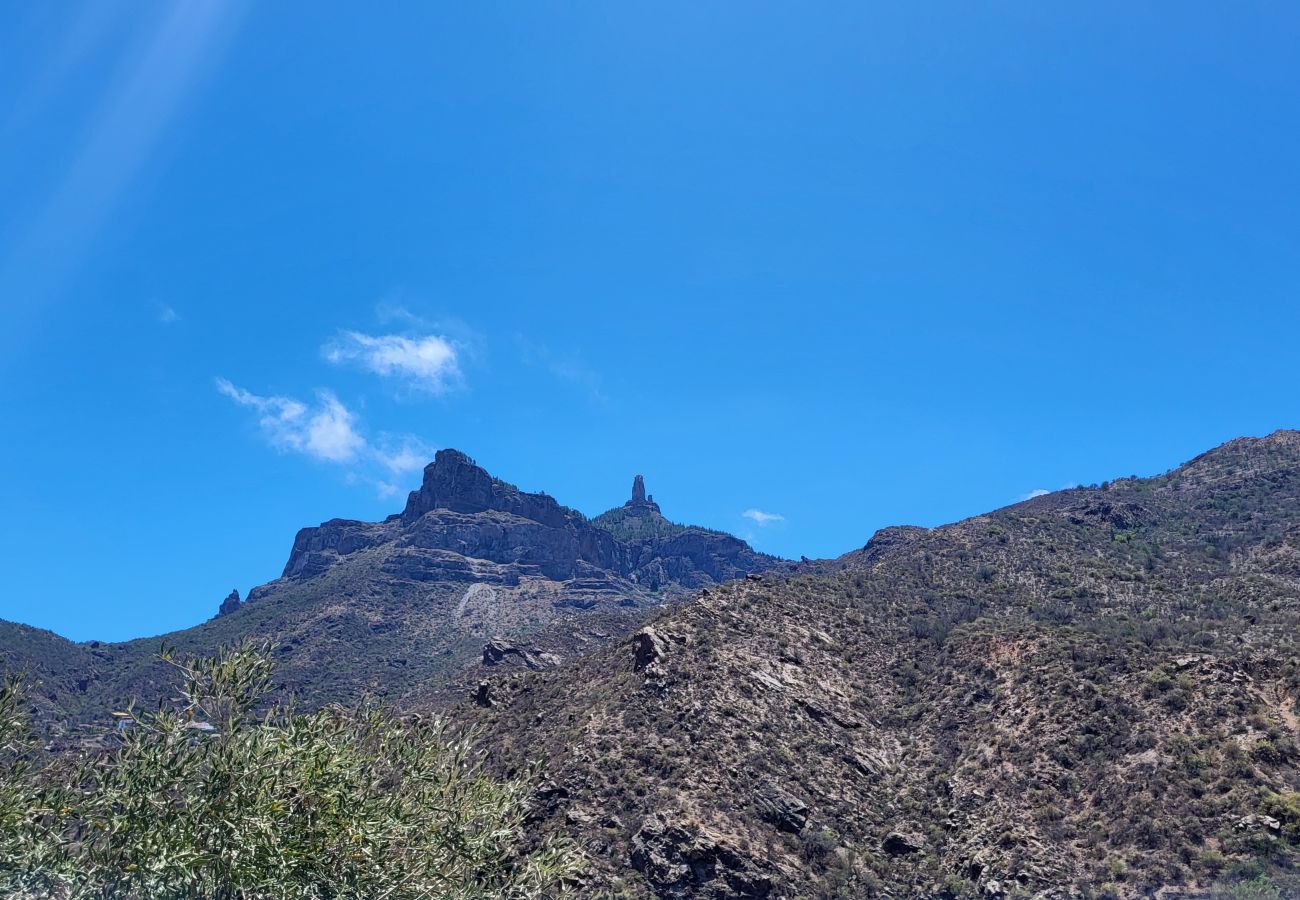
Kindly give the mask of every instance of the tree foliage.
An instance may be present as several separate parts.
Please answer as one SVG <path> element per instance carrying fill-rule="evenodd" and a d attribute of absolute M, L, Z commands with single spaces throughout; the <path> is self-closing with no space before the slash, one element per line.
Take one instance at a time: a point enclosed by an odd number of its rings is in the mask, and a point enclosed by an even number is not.
<path fill-rule="evenodd" d="M 245 644 L 206 659 L 170 660 L 181 678 L 179 701 L 150 712 L 127 710 L 116 732 L 83 752 L 53 756 L 32 745 L 25 717 L 22 685 L 12 678 L 0 685 L 0 894 L 33 898 L 378 898 L 524 898 L 559 895 L 578 869 L 579 855 L 565 844 L 531 838 L 525 827 L 529 796 L 528 778 L 501 781 L 487 775 L 467 736 L 452 734 L 440 719 L 398 716 L 373 703 L 303 714 L 286 705 L 260 712 L 272 683 L 272 664 L 265 650 Z"/>

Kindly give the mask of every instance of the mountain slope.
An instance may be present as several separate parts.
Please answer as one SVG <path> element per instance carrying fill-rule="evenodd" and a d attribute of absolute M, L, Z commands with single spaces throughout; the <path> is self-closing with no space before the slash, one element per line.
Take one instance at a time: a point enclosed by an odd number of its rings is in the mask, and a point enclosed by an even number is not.
<path fill-rule="evenodd" d="M 43 682 L 39 692 L 51 715 L 100 716 L 135 697 L 153 699 L 170 684 L 170 673 L 155 657 L 162 643 L 195 655 L 248 637 L 273 642 L 281 679 L 309 705 L 351 698 L 365 690 L 393 700 L 436 689 L 482 656 L 487 642 L 500 650 L 502 664 L 551 665 L 636 626 L 659 606 L 691 589 L 783 564 L 729 535 L 675 525 L 672 539 L 625 542 L 545 494 L 525 492 L 489 474 L 460 452 L 444 449 L 426 469 L 421 488 L 411 493 L 403 511 L 380 522 L 334 520 L 298 532 L 282 578 L 253 589 L 242 603 L 232 594 L 213 620 L 176 633 L 131 642 L 74 644 L 51 634 L 4 623 L 0 631 L 0 668 L 27 668 Z"/>
<path fill-rule="evenodd" d="M 600 885 L 619 895 L 674 897 L 920 897 L 1213 896 L 1257 875 L 1257 896 L 1299 895 L 1300 749 L 1300 433 L 1282 433 L 1231 442 L 1161 477 L 1063 491 L 937 529 L 886 529 L 860 550 L 793 576 L 771 574 L 705 591 L 690 605 L 664 612 L 630 641 L 595 653 L 562 671 L 490 677 L 477 703 L 460 703 L 456 715 L 483 728 L 503 767 L 542 755 L 552 767 L 548 826 L 572 832 L 594 851 Z"/>

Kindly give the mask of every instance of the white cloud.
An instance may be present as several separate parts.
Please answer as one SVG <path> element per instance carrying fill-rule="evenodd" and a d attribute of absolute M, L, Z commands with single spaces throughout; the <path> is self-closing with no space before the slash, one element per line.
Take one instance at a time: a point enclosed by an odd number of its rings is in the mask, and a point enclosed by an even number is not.
<path fill-rule="evenodd" d="M 165 304 L 157 303 L 157 320 L 162 324 L 172 324 L 179 321 L 180 317 L 174 308 Z"/>
<path fill-rule="evenodd" d="M 359 430 L 356 416 L 329 391 L 318 391 L 313 405 L 291 397 L 257 395 L 220 377 L 215 383 L 218 391 L 239 405 L 255 411 L 261 432 L 270 444 L 281 451 L 298 453 L 316 460 L 349 466 L 344 478 L 348 484 L 373 486 L 380 500 L 398 496 L 404 491 L 398 482 L 423 468 L 433 457 L 436 449 L 414 435 L 381 433 L 373 442 Z"/>
<path fill-rule="evenodd" d="M 422 470 L 432 459 L 437 449 L 414 437 L 407 435 L 394 438 L 385 435 L 373 450 L 374 457 L 384 468 L 395 475 L 402 475 Z"/>
<path fill-rule="evenodd" d="M 437 334 L 413 338 L 397 335 L 373 336 L 349 330 L 322 349 L 325 359 L 334 364 L 354 363 L 382 377 L 399 378 L 414 388 L 437 394 L 445 393 L 458 385 L 461 377 L 456 346 L 451 340 Z"/>
<path fill-rule="evenodd" d="M 319 460 L 337 463 L 347 463 L 357 460 L 367 449 L 367 443 L 355 428 L 355 416 L 329 391 L 318 391 L 314 408 L 294 398 L 279 396 L 259 396 L 239 387 L 224 378 L 218 378 L 216 383 L 218 391 L 238 404 L 257 411 L 259 427 L 270 443 L 281 450 L 297 452 Z"/>
<path fill-rule="evenodd" d="M 366 445 L 364 439 L 354 430 L 354 415 L 333 395 L 322 391 L 317 395 L 320 406 L 311 416 L 307 427 L 305 448 L 309 454 L 329 461 L 346 462 L 353 460 Z"/>
<path fill-rule="evenodd" d="M 771 524 L 786 521 L 783 515 L 768 512 L 754 508 L 743 511 L 742 516 L 751 520 L 761 527 Z"/>

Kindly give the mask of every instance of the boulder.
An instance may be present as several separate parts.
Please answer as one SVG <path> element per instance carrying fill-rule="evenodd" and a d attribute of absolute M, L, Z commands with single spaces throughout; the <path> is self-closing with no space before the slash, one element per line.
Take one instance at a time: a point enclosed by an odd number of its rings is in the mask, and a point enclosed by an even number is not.
<path fill-rule="evenodd" d="M 1239 819 L 1235 824 L 1235 829 L 1246 831 L 1266 831 L 1273 834 L 1281 834 L 1281 824 L 1279 820 L 1271 816 L 1260 814 L 1250 814 Z"/>
<path fill-rule="evenodd" d="M 882 842 L 881 846 L 884 851 L 891 855 L 907 855 L 919 852 L 924 848 L 924 839 L 915 833 L 903 831 L 891 831 Z"/>
<path fill-rule="evenodd" d="M 510 644 L 498 637 L 485 644 L 482 654 L 482 665 L 491 666 L 506 662 L 518 662 L 531 669 L 543 669 L 543 663 L 532 653 L 527 650 Z"/>
<path fill-rule="evenodd" d="M 634 650 L 634 671 L 641 672 L 651 665 L 658 662 L 666 657 L 669 649 L 666 640 L 652 626 L 647 626 L 635 634 L 631 640 Z"/>

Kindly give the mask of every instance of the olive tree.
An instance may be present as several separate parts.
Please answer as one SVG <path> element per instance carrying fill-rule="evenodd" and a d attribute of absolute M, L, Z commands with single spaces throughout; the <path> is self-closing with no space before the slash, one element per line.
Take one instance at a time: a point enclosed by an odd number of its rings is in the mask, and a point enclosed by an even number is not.
<path fill-rule="evenodd" d="M 245 644 L 209 658 L 182 660 L 163 654 L 180 676 L 179 700 L 149 712 L 129 708 L 100 747 L 48 758 L 30 742 L 19 682 L 8 680 L 0 690 L 0 893 L 31 898 L 384 898 L 529 898 L 562 894 L 580 866 L 580 855 L 567 844 L 530 834 L 525 826 L 530 792 L 528 776 L 504 781 L 490 776 L 467 736 L 453 733 L 438 717 L 400 717 L 374 702 L 302 713 L 289 704 L 268 704 L 273 664 L 264 649 Z"/>

